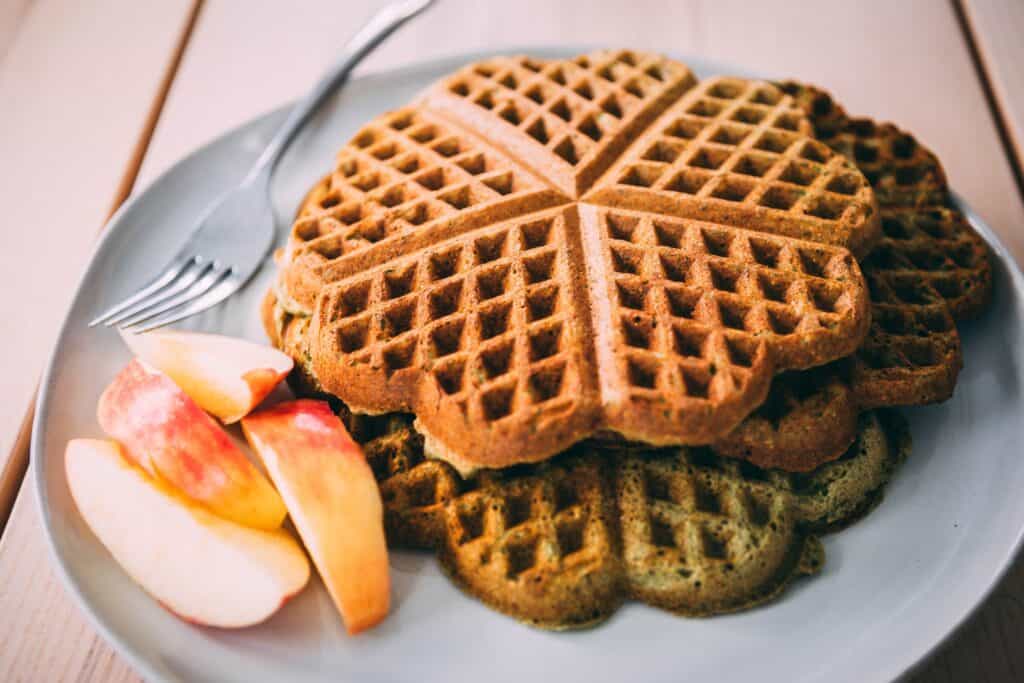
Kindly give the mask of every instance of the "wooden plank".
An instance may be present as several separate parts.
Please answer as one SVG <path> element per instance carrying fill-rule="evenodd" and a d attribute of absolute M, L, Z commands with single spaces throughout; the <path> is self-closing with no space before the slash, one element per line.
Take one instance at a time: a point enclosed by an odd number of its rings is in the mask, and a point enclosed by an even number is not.
<path fill-rule="evenodd" d="M 954 15 L 945 3 L 876 4 L 869 13 L 839 0 L 815 8 L 761 7 L 753 3 L 657 3 L 640 0 L 621 4 L 532 0 L 484 7 L 449 0 L 388 43 L 365 67 L 378 68 L 458 51 L 530 43 L 633 44 L 647 48 L 690 53 L 827 84 L 852 111 L 893 119 L 918 133 L 942 155 L 955 186 L 1021 251 L 1021 237 L 1011 231 L 1022 221 L 1022 207 Z M 143 184 L 191 149 L 232 126 L 301 92 L 375 3 L 364 1 L 341 4 L 332 0 L 276 5 L 228 0 L 207 1 L 139 175 Z M 0 629 L 0 643 L 22 630 L 62 652 L 61 661 L 81 662 L 81 680 L 104 680 L 111 650 L 99 640 L 78 635 L 68 603 L 49 572 L 21 569 L 46 553 L 38 532 L 20 532 L 34 522 L 21 501 L 0 553 L 0 614 L 16 614 L 7 632 Z M 1022 638 L 1012 627 L 1020 623 L 1024 569 L 1019 565 L 994 598 L 963 633 L 914 680 L 1008 680 L 1024 670 Z M 32 653 L 43 652 L 36 645 L 19 643 L 20 665 L 0 670 L 0 677 L 56 678 L 73 669 L 30 661 Z M 623 31 L 621 16 L 627 7 L 630 14 L 657 11 L 658 20 Z M 22 626 L 27 623 L 44 623 L 45 633 Z M 253 50 L 252 45 L 274 45 L 273 50 Z"/>
<path fill-rule="evenodd" d="M 18 309 L 27 303 L 7 300 L 0 311 L 6 320 L 19 322 L 18 333 L 6 336 L 15 347 L 1 369 L 12 382 L 12 390 L 28 399 L 34 392 L 35 380 L 78 272 L 105 217 L 127 195 L 161 106 L 167 71 L 196 7 L 193 0 L 172 0 L 152 9 L 124 0 L 101 0 L 70 7 L 51 1 L 35 2 L 30 16 L 21 17 L 29 3 L 22 2 L 18 30 L 6 51 L 0 42 L 0 101 L 18 101 L 17 111 L 5 107 L 0 134 L 0 158 L 15 160 L 0 173 L 0 187 L 11 225 L 22 225 L 24 242 L 15 242 L 12 229 L 0 259 L 5 287 L 33 290 L 33 316 Z M 135 680 L 134 673 L 110 649 L 100 643 L 92 629 L 55 580 L 28 482 L 24 483 L 11 522 L 0 542 L 0 575 L 8 580 L 0 589 L 0 614 L 19 616 L 0 620 L 0 642 L 5 643 L 0 663 L 0 680 L 65 680 L 80 677 L 104 681 Z M 31 413 L 24 410 L 29 401 L 9 400 L 0 412 L 0 529 L 26 464 Z M 58 242 L 63 248 L 46 253 L 46 269 L 39 268 L 30 257 L 39 247 L 28 238 L 42 234 Z M 89 137 L 75 127 L 66 127 L 68 102 L 73 102 L 76 114 L 91 127 Z M 14 4 L 4 5 L 4 19 L 12 16 Z M 22 593 L 20 587 L 32 583 L 33 593 Z M 123 21 L 134 28 L 126 35 Z"/>
<path fill-rule="evenodd" d="M 1024 52 L 1022 40 L 1024 33 L 1024 3 L 1004 0 L 961 0 L 960 5 L 981 61 L 1016 162 L 1019 183 L 1024 183 L 1020 175 L 1024 166 L 1024 62 Z"/>
<path fill-rule="evenodd" d="M 115 683 L 139 680 L 131 668 L 102 641 L 57 580 L 50 554 L 46 549 L 31 480 L 27 478 L 13 510 L 10 524 L 0 543 L 0 615 L 0 641 L 3 645 L 0 657 L 0 680 L 9 682 L 58 681 L 82 680 Z"/>
<path fill-rule="evenodd" d="M 17 33 L 0 65 L 0 102 L 18 104 L 0 108 L 0 202 L 5 208 L 4 248 L 0 252 L 0 287 L 7 292 L 31 292 L 31 297 L 5 296 L 0 303 L 0 320 L 4 321 L 5 352 L 0 360 L 0 376 L 4 377 L 5 399 L 0 408 L 0 524 L 2 528 L 27 461 L 24 431 L 20 429 L 34 394 L 37 379 L 95 235 L 122 189 L 124 174 L 137 153 L 138 142 L 153 122 L 149 111 L 161 87 L 163 74 L 193 7 L 193 0 L 170 0 L 152 5 L 124 0 L 94 0 L 88 3 L 65 3 L 58 0 L 37 0 L 19 24 Z"/>
<path fill-rule="evenodd" d="M 21 485 L 28 462 L 32 424 L 34 417 L 34 401 L 30 401 L 17 432 L 6 464 L 0 470 L 0 539 L 8 521 L 8 517 L 16 499 L 16 494 Z"/>
<path fill-rule="evenodd" d="M 340 51 L 342 46 L 383 0 L 350 0 L 345 3 L 320 0 L 289 4 L 249 3 L 242 0 L 210 0 L 206 4 L 139 177 L 142 185 L 190 150 L 236 125 L 302 94 Z M 484 4 L 444 0 L 401 30 L 367 59 L 358 74 L 456 53 L 533 44 L 617 44 L 623 41 L 621 15 L 611 7 L 579 0 L 552 2 L 545 0 Z M 639 44 L 684 50 L 695 42 L 697 0 L 666 3 L 660 0 L 631 0 L 630 13 L 659 15 L 659 22 L 645 27 L 645 35 L 633 39 Z M 270 44 L 274 49 L 251 49 Z"/>
<path fill-rule="evenodd" d="M 24 17 L 30 9 L 32 0 L 8 0 L 0 4 L 0 65 L 19 28 Z"/>
<path fill-rule="evenodd" d="M 1024 562 L 1018 561 L 997 590 L 973 619 L 923 667 L 913 679 L 914 683 L 929 683 L 933 681 L 976 681 L 980 683 L 992 683 L 1015 682 L 1024 679 L 1024 639 L 1020 627 L 1024 620 Z"/>

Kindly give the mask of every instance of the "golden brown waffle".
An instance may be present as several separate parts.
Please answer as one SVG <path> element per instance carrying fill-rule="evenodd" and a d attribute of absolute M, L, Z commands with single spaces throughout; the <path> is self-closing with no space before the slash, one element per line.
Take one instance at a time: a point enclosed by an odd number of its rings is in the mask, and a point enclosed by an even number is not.
<path fill-rule="evenodd" d="M 408 108 L 384 115 L 369 123 L 339 152 L 334 170 L 309 192 L 292 229 L 281 274 L 290 309 L 309 312 L 324 284 L 338 280 L 411 249 L 435 243 L 461 231 L 564 202 L 564 198 L 529 171 L 481 140 L 423 108 Z"/>
<path fill-rule="evenodd" d="M 381 484 L 389 542 L 397 546 L 436 549 L 444 568 L 461 588 L 496 609 L 537 627 L 556 629 L 584 627 L 606 619 L 625 599 L 634 599 L 687 616 L 705 616 L 752 607 L 777 595 L 792 578 L 820 570 L 824 553 L 814 534 L 843 526 L 867 512 L 880 498 L 883 486 L 910 448 L 906 428 L 899 416 L 868 413 L 860 419 L 860 437 L 844 458 L 808 475 L 791 475 L 713 456 L 707 449 L 613 449 L 584 444 L 548 462 L 462 479 L 448 464 L 424 458 L 421 440 L 401 416 L 351 423 Z"/>
<path fill-rule="evenodd" d="M 583 233 L 596 252 L 591 263 L 604 261 L 606 295 L 599 291 L 593 297 L 598 323 L 594 330 L 605 410 L 604 428 L 613 430 L 628 439 L 650 444 L 711 442 L 761 403 L 775 369 L 812 367 L 839 356 L 843 347 L 851 348 L 845 335 L 860 337 L 860 292 L 850 285 L 858 275 L 849 251 L 837 248 L 692 221 L 653 217 L 647 214 L 586 207 L 580 213 L 599 224 L 597 235 Z"/>
<path fill-rule="evenodd" d="M 540 60 L 527 57 L 499 57 L 472 64 L 452 75 L 430 91 L 423 104 L 477 133 L 515 157 L 523 159 L 568 197 L 579 197 L 641 131 L 669 105 L 697 83 L 687 66 L 660 56 L 636 52 L 607 50 L 595 52 L 572 60 Z"/>
<path fill-rule="evenodd" d="M 467 470 L 544 459 L 599 431 L 611 429 L 632 440 L 653 444 L 706 444 L 729 432 L 763 400 L 775 372 L 824 364 L 854 351 L 867 330 L 867 293 L 858 266 L 843 244 L 862 248 L 872 240 L 878 222 L 866 180 L 838 156 L 801 134 L 811 127 L 789 97 L 768 84 L 722 79 L 697 87 L 684 65 L 635 52 L 600 52 L 570 61 L 498 59 L 471 66 L 434 87 L 419 105 L 371 122 L 340 154 L 335 172 L 310 193 L 293 228 L 276 291 L 279 306 L 293 316 L 312 315 L 303 339 L 285 345 L 320 386 L 360 413 L 415 412 L 429 451 Z M 731 155 L 708 186 L 709 196 L 649 190 L 650 206 L 630 199 L 629 208 L 602 205 L 606 179 L 621 177 L 612 167 L 582 203 L 575 202 L 616 159 L 648 154 L 647 136 L 626 147 L 643 128 L 655 129 L 681 106 L 710 126 L 696 143 L 676 142 L 675 170 L 698 176 L 704 156 Z M 743 198 L 712 188 L 754 157 L 774 163 L 765 177 L 747 176 L 757 189 Z M 783 208 L 758 198 L 797 187 L 802 172 L 804 198 Z"/>
<path fill-rule="evenodd" d="M 593 357 L 587 354 L 584 340 L 592 336 L 584 282 L 578 275 L 582 265 L 574 212 L 556 209 L 485 228 L 390 261 L 382 266 L 325 289 L 309 333 L 314 371 L 321 385 L 361 412 L 381 413 L 411 410 L 418 415 L 417 427 L 431 438 L 430 451 L 446 456 L 450 444 L 459 444 L 462 451 L 480 452 L 479 463 L 497 462 L 504 453 L 535 452 L 537 460 L 564 449 L 590 432 L 598 414 Z M 459 450 L 447 456 L 458 461 Z"/>
<path fill-rule="evenodd" d="M 847 250 L 709 224 L 585 207 L 579 211 L 556 209 L 484 228 L 403 257 L 324 289 L 308 332 L 313 371 L 322 385 L 359 412 L 415 411 L 429 451 L 465 468 L 542 460 L 600 429 L 609 429 L 646 444 L 707 443 L 730 430 L 761 401 L 776 369 L 813 366 L 853 351 L 866 326 L 864 293 L 856 264 Z M 595 251 L 585 264 L 581 236 Z"/>
<path fill-rule="evenodd" d="M 867 119 L 849 119 L 828 94 L 813 87 L 790 83 L 781 86 L 807 109 L 817 135 L 836 150 L 849 156 L 873 183 L 881 205 L 882 239 L 862 265 L 872 294 L 872 326 L 865 344 L 852 358 L 808 373 L 790 373 L 775 379 L 768 400 L 735 431 L 715 445 L 716 451 L 767 466 L 800 471 L 812 469 L 838 455 L 854 439 L 856 415 L 860 410 L 880 406 L 913 405 L 942 401 L 951 396 L 962 361 L 959 338 L 953 321 L 974 317 L 984 310 L 991 297 L 991 270 L 986 246 L 959 211 L 952 207 L 942 168 L 935 155 L 908 134 L 889 124 L 879 125 Z"/>
<path fill-rule="evenodd" d="M 733 431 L 713 444 L 713 448 L 718 455 L 746 460 L 761 467 L 781 469 L 792 472 L 807 472 L 836 459 L 846 452 L 856 435 L 858 415 L 862 412 L 860 404 L 850 385 L 849 374 L 840 362 L 810 370 L 785 373 L 773 379 L 767 399 Z"/>
<path fill-rule="evenodd" d="M 852 375 L 854 390 L 863 406 L 904 405 L 942 400 L 951 395 L 961 362 L 959 339 L 953 321 L 974 317 L 986 308 L 991 296 L 991 268 L 985 243 L 952 204 L 942 167 L 935 155 L 911 135 L 890 124 L 879 124 L 864 118 L 847 118 L 840 108 L 816 88 L 789 83 L 781 86 L 802 101 L 813 100 L 810 114 L 818 135 L 837 151 L 850 157 L 871 181 L 881 205 L 882 239 L 863 264 L 871 291 L 873 324 L 865 345 L 854 359 Z"/>
<path fill-rule="evenodd" d="M 458 585 L 497 609 L 539 627 L 560 629 L 586 626 L 604 619 L 626 599 L 633 598 L 685 615 L 703 616 L 755 606 L 779 594 L 791 578 L 819 570 L 823 553 L 813 534 L 839 529 L 867 513 L 880 500 L 884 485 L 910 448 L 906 426 L 897 415 L 866 413 L 859 417 L 859 440 L 840 460 L 803 475 L 764 470 L 739 461 L 716 458 L 708 449 L 656 450 L 634 446 L 584 443 L 546 463 L 485 472 L 464 480 L 448 463 L 424 457 L 422 437 L 411 428 L 412 416 L 354 417 L 336 402 L 355 438 L 362 442 L 382 489 L 389 542 L 394 546 L 437 549 L 444 567 Z M 302 318 L 273 312 L 273 295 L 268 295 L 263 320 L 270 330 L 284 320 L 284 338 Z M 316 391 L 315 380 L 297 366 L 301 393 Z"/>
<path fill-rule="evenodd" d="M 583 199 L 603 204 L 736 225 L 756 225 L 759 229 L 806 240 L 846 246 L 859 256 L 866 253 L 878 238 L 877 206 L 869 184 L 850 161 L 811 137 L 812 130 L 805 114 L 790 97 L 764 83 L 731 78 L 716 78 L 702 82 L 662 115 Z"/>

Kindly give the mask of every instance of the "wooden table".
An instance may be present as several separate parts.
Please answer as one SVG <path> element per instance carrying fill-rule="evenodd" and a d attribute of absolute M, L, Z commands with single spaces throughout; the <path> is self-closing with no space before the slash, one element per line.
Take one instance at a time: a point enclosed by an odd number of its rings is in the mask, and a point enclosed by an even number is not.
<path fill-rule="evenodd" d="M 6 395 L 0 411 L 0 681 L 124 681 L 138 678 L 87 623 L 55 578 L 26 473 L 31 400 L 48 351 L 97 232 L 112 209 L 180 157 L 217 134 L 302 92 L 378 2 L 368 1 L 249 2 L 245 0 L 163 0 L 155 4 L 123 0 L 1 0 L 0 5 L 0 198 L 7 220 L 0 238 L 0 287 L 17 295 L 0 297 L 6 349 L 0 360 Z M 1024 156 L 1024 4 L 1016 0 L 908 1 L 784 3 L 772 8 L 738 1 L 658 0 L 486 3 L 444 0 L 439 7 L 400 33 L 368 61 L 362 71 L 377 70 L 424 58 L 474 49 L 551 43 L 624 45 L 696 55 L 827 85 L 852 112 L 890 119 L 914 131 L 939 153 L 954 186 L 1000 234 L 1020 262 L 1024 264 L 1024 209 L 1021 167 Z M 913 677 L 921 681 L 1016 681 L 1024 676 L 1024 563 L 1020 561 L 969 624 Z"/>

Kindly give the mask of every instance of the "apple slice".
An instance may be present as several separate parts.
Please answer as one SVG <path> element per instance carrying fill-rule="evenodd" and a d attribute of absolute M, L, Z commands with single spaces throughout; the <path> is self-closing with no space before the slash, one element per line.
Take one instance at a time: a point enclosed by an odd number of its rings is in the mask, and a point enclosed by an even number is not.
<path fill-rule="evenodd" d="M 243 627 L 264 621 L 307 584 L 310 572 L 308 560 L 296 540 L 283 530 L 266 531 L 249 528 L 218 517 L 181 496 L 128 461 L 114 441 L 75 439 L 67 444 L 65 465 L 68 483 L 76 505 L 90 528 L 132 579 L 169 610 L 189 622 L 218 627 Z"/>
<path fill-rule="evenodd" d="M 324 401 L 300 400 L 281 404 L 253 413 L 242 420 L 243 430 L 281 493 L 293 521 L 350 633 L 357 633 L 373 626 L 387 615 L 390 602 L 390 578 L 381 499 L 376 481 L 361 449 L 351 438 L 340 420 Z"/>
<path fill-rule="evenodd" d="M 205 505 L 213 512 L 238 523 L 262 529 L 277 529 L 287 514 L 283 501 L 268 480 L 235 444 L 223 429 L 165 374 L 136 359 L 124 368 L 102 394 L 97 411 L 100 425 L 108 435 L 121 442 L 128 456 L 152 475 L 164 480 L 192 499 Z"/>
<path fill-rule="evenodd" d="M 155 331 L 141 334 L 122 332 L 122 337 L 135 355 L 166 374 L 177 384 L 201 407 L 227 423 L 236 422 L 258 405 L 281 381 L 292 369 L 293 361 L 288 355 L 270 347 L 227 336 L 175 331 Z"/>

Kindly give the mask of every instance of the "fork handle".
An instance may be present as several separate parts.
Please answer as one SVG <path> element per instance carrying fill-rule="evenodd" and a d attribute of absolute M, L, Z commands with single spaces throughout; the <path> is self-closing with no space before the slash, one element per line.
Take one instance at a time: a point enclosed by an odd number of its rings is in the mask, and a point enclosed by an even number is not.
<path fill-rule="evenodd" d="M 406 0 L 389 4 L 380 10 L 353 36 L 336 62 L 305 97 L 292 108 L 287 118 L 272 138 L 245 179 L 245 185 L 264 175 L 268 180 L 277 163 L 296 135 L 308 121 L 323 102 L 345 82 L 353 69 L 375 48 L 408 20 L 416 16 L 432 4 L 433 0 Z"/>

